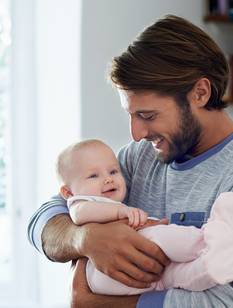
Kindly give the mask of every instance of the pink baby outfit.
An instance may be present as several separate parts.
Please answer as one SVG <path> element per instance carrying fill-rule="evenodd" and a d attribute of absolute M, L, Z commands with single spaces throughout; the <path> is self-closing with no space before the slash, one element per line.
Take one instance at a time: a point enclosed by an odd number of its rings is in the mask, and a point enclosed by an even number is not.
<path fill-rule="evenodd" d="M 166 269 L 160 281 L 153 283 L 150 288 L 143 289 L 131 288 L 109 277 L 96 269 L 89 259 L 87 264 L 86 271 L 87 280 L 90 288 L 94 293 L 110 295 L 130 295 L 143 293 L 152 290 L 160 290 L 172 288 L 181 288 L 194 291 L 202 291 L 210 288 L 218 284 L 225 284 L 233 281 L 233 192 L 227 192 L 221 194 L 214 203 L 208 222 L 200 229 L 191 226 L 163 225 L 154 226 L 138 231 L 142 235 L 159 245 L 172 262 Z"/>

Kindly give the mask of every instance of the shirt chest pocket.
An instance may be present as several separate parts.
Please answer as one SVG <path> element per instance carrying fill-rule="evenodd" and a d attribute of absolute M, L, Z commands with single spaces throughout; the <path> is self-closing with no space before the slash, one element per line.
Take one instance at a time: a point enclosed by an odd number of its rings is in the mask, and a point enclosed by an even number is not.
<path fill-rule="evenodd" d="M 171 215 L 170 223 L 173 224 L 185 226 L 194 226 L 198 228 L 201 228 L 204 223 L 206 222 L 205 215 L 207 213 L 203 212 L 176 212 Z"/>

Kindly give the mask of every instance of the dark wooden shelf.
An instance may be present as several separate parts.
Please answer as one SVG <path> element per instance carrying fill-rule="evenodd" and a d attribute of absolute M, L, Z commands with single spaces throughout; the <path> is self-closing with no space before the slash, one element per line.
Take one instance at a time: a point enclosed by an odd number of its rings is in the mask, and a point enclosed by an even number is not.
<path fill-rule="evenodd" d="M 207 22 L 216 22 L 229 23 L 233 23 L 233 19 L 232 19 L 227 15 L 208 15 L 204 17 L 204 21 Z"/>

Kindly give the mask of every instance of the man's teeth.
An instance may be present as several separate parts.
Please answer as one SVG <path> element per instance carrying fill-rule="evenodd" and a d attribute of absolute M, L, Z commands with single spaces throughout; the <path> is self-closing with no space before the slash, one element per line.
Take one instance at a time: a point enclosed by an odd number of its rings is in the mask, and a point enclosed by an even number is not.
<path fill-rule="evenodd" d="M 156 145 L 162 141 L 163 141 L 163 138 L 162 137 L 158 138 L 160 137 L 157 138 L 152 142 Z"/>

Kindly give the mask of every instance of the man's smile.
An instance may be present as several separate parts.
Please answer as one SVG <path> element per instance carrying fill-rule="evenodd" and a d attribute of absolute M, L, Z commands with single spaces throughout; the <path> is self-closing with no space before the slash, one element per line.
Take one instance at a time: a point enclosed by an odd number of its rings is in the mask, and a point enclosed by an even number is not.
<path fill-rule="evenodd" d="M 154 140 L 152 142 L 153 147 L 158 150 L 161 149 L 162 146 L 165 140 L 163 137 L 159 137 Z"/>

